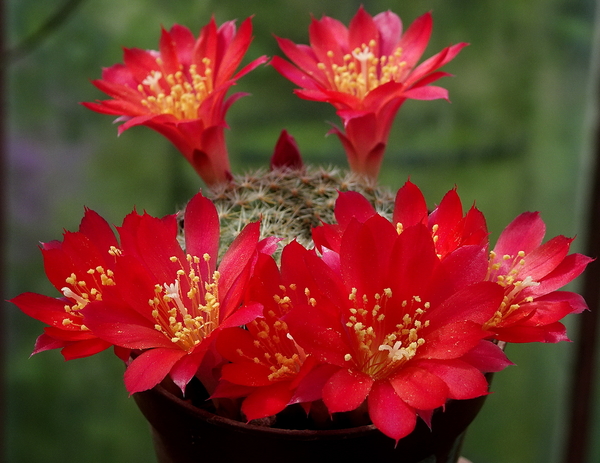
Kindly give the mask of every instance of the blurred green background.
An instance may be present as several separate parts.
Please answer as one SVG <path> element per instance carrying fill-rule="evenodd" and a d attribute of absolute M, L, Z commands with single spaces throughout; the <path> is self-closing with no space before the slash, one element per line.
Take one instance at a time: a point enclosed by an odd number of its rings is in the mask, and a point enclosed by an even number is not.
<path fill-rule="evenodd" d="M 439 82 L 450 91 L 451 101 L 407 101 L 395 123 L 380 180 L 396 189 L 410 176 L 433 205 L 456 184 L 466 207 L 475 202 L 487 216 L 494 240 L 505 225 L 523 210 L 540 210 L 548 226 L 548 235 L 585 236 L 582 215 L 585 206 L 593 104 L 590 77 L 595 7 L 594 0 L 418 0 L 408 1 L 260 0 L 198 1 L 127 0 L 84 0 L 65 22 L 30 53 L 11 63 L 9 74 L 9 241 L 7 294 L 9 298 L 27 290 L 58 296 L 45 278 L 37 242 L 61 238 L 63 229 L 76 230 L 86 205 L 116 224 L 135 206 L 156 216 L 171 213 L 203 185 L 167 140 L 141 126 L 118 137 L 110 117 L 88 111 L 77 103 L 104 97 L 88 81 L 100 77 L 100 68 L 122 61 L 121 46 L 157 49 L 160 26 L 182 23 L 197 33 L 214 13 L 217 22 L 254 15 L 254 41 L 246 59 L 279 53 L 272 34 L 306 43 L 310 14 L 334 16 L 347 24 L 361 3 L 372 15 L 390 8 L 402 17 L 406 26 L 425 11 L 433 11 L 435 26 L 426 57 L 455 42 L 466 41 L 472 44 L 444 69 L 456 75 Z M 14 463 L 57 462 L 154 462 L 148 427 L 122 383 L 123 368 L 111 352 L 66 363 L 56 350 L 27 359 L 43 326 L 20 313 L 16 307 L 6 303 L 7 385 L 6 454 L 3 461 Z M 516 365 L 495 376 L 492 394 L 469 432 L 463 454 L 476 463 L 550 463 L 560 461 L 565 432 L 566 395 L 575 345 L 563 343 L 556 345 L 510 345 L 507 352 Z M 235 172 L 266 165 L 281 128 L 287 128 L 294 135 L 307 162 L 346 165 L 343 151 L 335 137 L 326 137 L 326 120 L 338 122 L 329 105 L 300 100 L 292 95 L 293 86 L 269 67 L 261 67 L 240 81 L 235 90 L 253 94 L 235 104 L 229 114 L 228 144 Z M 8 0 L 9 44 L 14 46 L 35 30 L 63 4 L 56 0 Z M 590 461 L 600 461 L 600 444 L 595 444 Z M 597 410 L 593 434 L 600 433 Z"/>

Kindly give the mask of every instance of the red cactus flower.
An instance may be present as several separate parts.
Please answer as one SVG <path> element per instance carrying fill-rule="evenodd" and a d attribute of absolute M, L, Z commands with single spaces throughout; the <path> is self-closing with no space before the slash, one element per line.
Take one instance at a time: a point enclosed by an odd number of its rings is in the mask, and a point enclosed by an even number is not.
<path fill-rule="evenodd" d="M 407 227 L 399 233 L 394 225 L 380 215 L 373 215 L 363 222 L 352 219 L 342 233 L 339 252 L 325 250 L 321 258 L 294 242 L 286 246 L 282 260 L 282 276 L 295 280 L 305 296 L 305 302 L 294 306 L 285 318 L 294 339 L 309 355 L 336 368 L 322 390 L 322 398 L 330 413 L 354 410 L 366 401 L 370 418 L 383 433 L 397 440 L 413 431 L 417 415 L 428 421 L 433 410 L 444 405 L 447 400 L 473 398 L 487 393 L 487 384 L 481 371 L 498 371 L 509 363 L 497 346 L 483 339 L 491 333 L 482 330 L 482 325 L 501 303 L 503 292 L 485 280 L 486 246 L 464 246 L 442 259 L 438 256 L 431 231 L 421 223 Z M 485 274 L 479 274 L 457 272 L 456 268 L 482 268 Z"/>
<path fill-rule="evenodd" d="M 235 74 L 251 42 L 252 26 L 250 18 L 246 19 L 237 31 L 234 21 L 226 22 L 218 28 L 213 18 L 202 30 L 197 40 L 187 28 L 175 24 L 170 31 L 162 30 L 159 51 L 147 51 L 135 48 L 124 50 L 124 64 L 117 64 L 103 70 L 102 79 L 93 81 L 94 85 L 113 99 L 91 103 L 82 103 L 88 108 L 101 113 L 120 116 L 118 121 L 126 121 L 119 128 L 119 133 L 137 125 L 145 125 L 160 133 L 170 140 L 192 165 L 208 186 L 227 181 L 231 178 L 230 167 L 224 135 L 226 113 L 230 105 L 245 94 L 237 93 L 225 99 L 227 91 L 242 76 L 267 60 L 264 56 L 253 61 Z"/>
<path fill-rule="evenodd" d="M 59 348 L 66 360 L 93 355 L 113 345 L 97 337 L 84 322 L 82 311 L 91 302 L 101 300 L 105 288 L 115 284 L 114 276 L 115 256 L 119 253 L 118 244 L 113 231 L 105 220 L 93 211 L 87 209 L 77 232 L 64 232 L 63 242 L 55 241 L 41 244 L 47 278 L 64 297 L 56 298 L 34 293 L 24 293 L 10 300 L 26 314 L 49 325 L 38 338 L 32 355 L 42 351 Z"/>
<path fill-rule="evenodd" d="M 336 127 L 332 129 L 344 146 L 351 169 L 371 177 L 377 178 L 393 120 L 402 103 L 408 98 L 427 100 L 448 98 L 447 90 L 429 84 L 448 74 L 437 70 L 453 59 L 466 44 L 462 43 L 448 47 L 417 66 L 429 40 L 432 28 L 432 19 L 429 13 L 420 17 L 403 33 L 400 17 L 389 11 L 371 17 L 361 6 L 347 28 L 335 19 L 325 16 L 320 20 L 313 19 L 309 29 L 310 46 L 295 44 L 287 39 L 277 38 L 279 46 L 292 63 L 275 56 L 271 64 L 285 77 L 300 87 L 295 93 L 303 99 L 332 103 L 343 122 L 344 131 Z"/>
<path fill-rule="evenodd" d="M 246 325 L 245 329 L 236 327 L 223 330 L 217 337 L 216 346 L 219 353 L 230 362 L 222 367 L 221 380 L 213 398 L 226 397 L 244 397 L 241 410 L 248 421 L 277 414 L 291 403 L 300 403 L 308 410 L 312 401 L 320 398 L 323 384 L 332 371 L 330 365 L 318 365 L 314 357 L 308 356 L 291 335 L 285 320 L 286 315 L 297 301 L 297 286 L 286 287 L 275 262 L 272 258 L 263 255 L 248 286 L 247 300 L 260 303 L 263 307 L 262 315 Z"/>
<path fill-rule="evenodd" d="M 103 299 L 84 310 L 84 320 L 98 336 L 115 345 L 139 351 L 125 371 L 125 383 L 129 392 L 133 393 L 151 388 L 168 375 L 182 390 L 196 373 L 216 333 L 223 328 L 247 323 L 260 314 L 260 306 L 255 304 L 240 308 L 241 295 L 259 252 L 273 252 L 272 240 L 259 242 L 259 223 L 246 226 L 224 255 L 218 266 L 216 261 L 219 248 L 219 221 L 216 209 L 210 200 L 198 193 L 185 208 L 185 253 L 177 239 L 177 220 L 173 215 L 161 219 L 135 213 L 128 215 L 119 229 L 122 253 L 117 258 L 114 274 L 121 281 L 108 291 Z M 213 378 L 199 378 L 210 383 Z"/>
<path fill-rule="evenodd" d="M 562 236 L 557 236 L 542 244 L 545 233 L 545 225 L 538 213 L 527 212 L 520 215 L 506 227 L 490 255 L 488 280 L 496 282 L 504 289 L 505 295 L 503 302 L 494 315 L 485 325 L 486 329 L 493 332 L 497 339 L 512 342 L 556 342 L 568 340 L 565 327 L 559 320 L 571 313 L 579 313 L 587 309 L 587 305 L 581 296 L 572 292 L 557 290 L 579 276 L 593 259 L 581 254 L 568 254 L 572 239 Z"/>
<path fill-rule="evenodd" d="M 424 196 L 418 187 L 408 180 L 398 191 L 396 195 L 392 219 L 392 223 L 400 234 L 403 229 L 420 223 L 428 227 L 433 237 L 437 255 L 442 259 L 452 252 L 461 247 L 470 245 L 483 246 L 487 245 L 488 233 L 485 218 L 479 210 L 472 206 L 464 215 L 460 198 L 455 188 L 450 190 L 435 209 L 429 214 Z M 356 192 L 341 192 L 336 202 L 335 209 L 336 224 L 325 224 L 312 230 L 315 243 L 319 249 L 325 247 L 335 251 L 339 250 L 343 231 L 354 219 L 363 222 L 378 213 L 365 197 Z"/>

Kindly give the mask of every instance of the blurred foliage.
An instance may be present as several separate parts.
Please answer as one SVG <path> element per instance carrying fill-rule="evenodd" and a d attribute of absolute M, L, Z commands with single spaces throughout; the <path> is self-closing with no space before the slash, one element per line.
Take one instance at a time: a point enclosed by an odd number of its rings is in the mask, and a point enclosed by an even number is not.
<path fill-rule="evenodd" d="M 594 4 L 593 0 L 467 0 L 365 1 L 303 0 L 166 2 L 159 0 L 87 0 L 31 53 L 11 63 L 9 97 L 10 164 L 9 297 L 25 291 L 55 294 L 44 276 L 37 242 L 61 238 L 62 229 L 76 230 L 85 204 L 116 224 L 134 207 L 158 216 L 171 213 L 203 185 L 170 144 L 144 127 L 132 129 L 118 138 L 109 117 L 87 111 L 77 103 L 103 97 L 88 81 L 100 77 L 100 68 L 122 61 L 120 46 L 156 49 L 161 25 L 183 24 L 197 32 L 213 14 L 218 22 L 254 15 L 255 40 L 246 59 L 279 53 L 272 34 L 306 43 L 310 16 L 330 15 L 347 23 L 361 3 L 372 15 L 390 8 L 402 17 L 405 27 L 424 11 L 433 10 L 435 26 L 427 57 L 451 43 L 466 41 L 472 43 L 445 69 L 457 76 L 440 81 L 450 91 L 451 101 L 408 101 L 400 112 L 391 137 L 380 181 L 397 189 L 408 176 L 421 187 L 432 205 L 456 184 L 466 206 L 475 203 L 487 215 L 493 239 L 510 220 L 523 210 L 540 210 L 548 225 L 548 235 L 585 235 L 580 218 L 587 170 L 580 158 L 590 134 L 586 130 Z M 27 358 L 42 324 L 23 316 L 15 307 L 7 304 L 8 383 L 7 452 L 4 462 L 148 462 L 154 459 L 147 425 L 122 385 L 123 368 L 110 352 L 87 359 L 64 363 L 58 351 Z M 469 432 L 463 454 L 477 463 L 558 463 L 565 430 L 565 403 L 573 346 L 563 345 L 509 346 L 508 354 L 517 365 L 495 376 L 492 395 Z M 291 84 L 266 65 L 242 79 L 235 90 L 253 94 L 237 102 L 230 111 L 228 141 L 235 172 L 267 164 L 280 130 L 286 127 L 297 140 L 307 162 L 345 165 L 344 153 L 335 137 L 325 137 L 329 121 L 338 122 L 331 107 L 294 98 Z M 15 45 L 31 34 L 63 4 L 59 1 L 8 0 L 9 44 Z M 600 461 L 598 443 L 592 461 Z"/>

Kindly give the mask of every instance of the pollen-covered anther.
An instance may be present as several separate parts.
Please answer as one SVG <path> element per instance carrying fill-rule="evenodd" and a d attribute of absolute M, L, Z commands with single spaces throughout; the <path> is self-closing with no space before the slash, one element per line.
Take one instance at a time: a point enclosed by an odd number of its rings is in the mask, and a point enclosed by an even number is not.
<path fill-rule="evenodd" d="M 112 256 L 115 257 L 122 255 L 122 251 L 118 248 L 114 246 L 111 246 L 109 249 L 108 253 Z"/>
<path fill-rule="evenodd" d="M 417 346 L 411 343 L 408 347 L 404 348 L 401 341 L 397 341 L 393 346 L 391 346 L 384 344 L 379 346 L 379 351 L 388 351 L 388 358 L 393 362 L 410 359 L 415 355 Z"/>
<path fill-rule="evenodd" d="M 213 272 L 212 279 L 205 282 L 198 276 L 200 272 L 198 266 L 203 261 L 196 256 L 186 255 L 187 263 L 185 267 L 178 257 L 173 256 L 169 259 L 174 263 L 179 262 L 181 268 L 176 272 L 174 281 L 155 285 L 154 289 L 155 295 L 154 299 L 149 299 L 148 303 L 152 308 L 152 317 L 156 320 L 155 328 L 184 350 L 189 350 L 200 343 L 207 336 L 211 333 L 216 326 L 219 315 L 218 284 L 219 275 L 217 271 Z M 204 263 L 210 260 L 205 258 Z"/>
<path fill-rule="evenodd" d="M 317 64 L 318 68 L 325 73 L 331 85 L 339 91 L 351 94 L 359 98 L 364 98 L 368 92 L 390 81 L 401 81 L 403 69 L 406 63 L 401 62 L 402 48 L 397 48 L 392 55 L 376 56 L 378 45 L 377 40 L 371 39 L 368 44 L 364 43 L 357 47 L 350 53 L 345 54 L 341 59 L 342 63 L 334 62 L 335 54 L 331 51 L 327 51 L 328 63 L 321 62 Z"/>
<path fill-rule="evenodd" d="M 198 112 L 202 103 L 208 96 L 212 90 L 212 71 L 209 60 L 205 60 L 204 65 L 204 72 L 199 72 L 197 65 L 191 65 L 187 74 L 178 71 L 173 74 L 164 75 L 159 71 L 153 69 L 137 88 L 141 95 L 141 103 L 154 113 L 159 114 L 170 114 L 179 119 L 193 119 L 198 117 Z"/>
<path fill-rule="evenodd" d="M 431 229 L 432 237 L 434 243 L 438 243 L 437 242 L 439 239 L 438 231 L 439 229 L 439 224 L 434 224 Z"/>

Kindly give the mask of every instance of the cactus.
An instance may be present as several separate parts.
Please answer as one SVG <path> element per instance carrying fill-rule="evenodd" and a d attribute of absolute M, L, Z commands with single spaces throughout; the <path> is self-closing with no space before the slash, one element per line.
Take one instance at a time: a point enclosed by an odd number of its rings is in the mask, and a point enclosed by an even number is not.
<path fill-rule="evenodd" d="M 300 169 L 283 168 L 270 171 L 261 170 L 235 176 L 231 182 L 220 186 L 207 194 L 213 201 L 219 213 L 221 224 L 221 253 L 226 249 L 246 224 L 260 219 L 262 237 L 275 236 L 281 238 L 284 244 L 295 239 L 305 246 L 312 247 L 311 230 L 323 222 L 334 223 L 334 205 L 339 191 L 356 191 L 364 195 L 383 216 L 390 217 L 393 207 L 394 196 L 389 190 L 362 176 L 336 168 L 304 167 Z"/>

